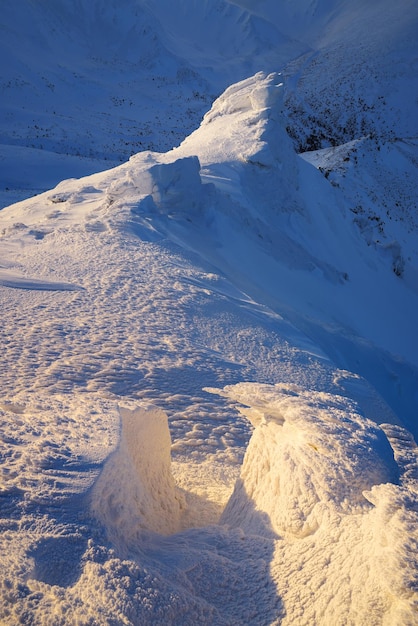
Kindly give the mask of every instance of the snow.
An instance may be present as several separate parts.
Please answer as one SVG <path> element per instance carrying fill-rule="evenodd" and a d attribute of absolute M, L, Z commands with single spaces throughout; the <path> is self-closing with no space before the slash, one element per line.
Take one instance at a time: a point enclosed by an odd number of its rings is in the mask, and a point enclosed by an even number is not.
<path fill-rule="evenodd" d="M 248 446 L 239 481 L 222 515 L 221 522 L 244 529 L 248 534 L 274 537 L 275 554 L 271 566 L 285 606 L 292 606 L 294 611 L 281 623 L 414 623 L 414 610 L 408 604 L 406 588 L 414 584 L 416 532 L 415 513 L 397 514 L 408 491 L 403 486 L 390 444 L 383 430 L 363 417 L 346 398 L 301 390 L 294 385 L 264 385 L 246 383 L 226 388 L 223 392 L 249 407 L 241 410 L 251 419 L 261 419 Z M 394 557 L 403 561 L 402 574 L 396 563 L 393 570 L 389 565 Z M 348 594 L 351 599 L 351 608 L 344 602 Z M 298 613 L 298 606 L 303 608 L 303 614 Z"/>
<path fill-rule="evenodd" d="M 61 2 L 12 4 L 2 11 L 3 90 L 1 144 L 4 207 L 0 212 L 0 277 L 2 361 L 0 411 L 0 620 L 2 624 L 263 625 L 413 625 L 416 619 L 418 522 L 417 410 L 418 402 L 416 171 L 417 161 L 416 121 L 415 6 L 410 2 L 292 2 L 125 2 Z M 412 98 L 402 99 L 408 84 Z"/>
<path fill-rule="evenodd" d="M 180 515 L 183 504 L 181 496 L 177 494 L 172 474 L 170 453 L 171 443 L 167 417 L 161 410 L 152 408 L 131 410 L 121 408 L 122 430 L 118 447 L 106 463 L 92 491 L 92 512 L 107 529 L 113 543 L 123 542 L 118 547 L 123 550 L 123 543 L 134 545 L 141 540 L 141 532 L 145 529 L 162 534 L 172 534 L 180 529 Z"/>

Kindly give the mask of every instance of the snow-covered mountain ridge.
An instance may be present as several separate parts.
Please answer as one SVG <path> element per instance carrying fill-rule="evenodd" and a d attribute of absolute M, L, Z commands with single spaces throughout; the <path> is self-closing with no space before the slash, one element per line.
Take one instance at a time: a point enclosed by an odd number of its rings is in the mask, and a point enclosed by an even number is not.
<path fill-rule="evenodd" d="M 198 154 L 202 167 L 202 179 L 212 182 L 219 192 L 228 194 L 227 202 L 217 195 L 207 228 L 215 245 L 210 257 L 247 292 L 262 299 L 301 328 L 343 367 L 348 367 L 370 379 L 371 369 L 375 369 L 374 383 L 388 400 L 390 396 L 388 379 L 398 366 L 399 357 L 416 367 L 417 346 L 414 338 L 415 312 L 417 308 L 416 278 L 418 265 L 414 206 L 418 205 L 417 188 L 410 184 L 408 201 L 388 219 L 386 207 L 408 176 L 413 180 L 415 153 L 413 144 L 409 152 L 400 145 L 390 145 L 379 151 L 367 140 L 349 146 L 303 155 L 303 160 L 295 154 L 286 134 L 281 77 L 259 75 L 225 92 L 206 117 L 200 129 L 188 138 L 173 154 Z M 393 395 L 388 402 L 414 428 L 416 409 L 415 404 L 416 372 L 398 374 L 410 390 L 404 397 L 409 395 L 412 404 L 398 405 Z M 366 340 L 383 350 L 373 366 L 367 357 L 363 363 Z M 324 164 L 332 160 L 333 176 L 324 178 L 306 163 Z M 200 240 L 196 248 L 201 252 L 207 248 Z M 234 129 L 234 119 L 238 119 L 238 130 Z M 211 154 L 212 162 L 208 163 L 207 151 Z M 378 162 L 376 154 L 380 152 L 384 153 Z M 344 347 L 339 334 L 348 342 Z"/>
<path fill-rule="evenodd" d="M 143 107 L 155 116 L 154 150 L 140 151 L 120 166 L 79 179 L 62 180 L 55 188 L 0 211 L 0 285 L 3 355 L 0 454 L 0 526 L 1 530 L 0 621 L 5 624 L 148 624 L 413 625 L 417 600 L 417 422 L 418 355 L 415 325 L 417 307 L 416 146 L 409 100 L 401 124 L 394 109 L 381 118 L 365 117 L 382 131 L 378 136 L 367 127 L 340 134 L 338 127 L 346 84 L 336 78 L 337 50 L 345 50 L 347 64 L 395 53 L 415 89 L 409 28 L 414 22 L 414 5 L 352 2 L 200 2 L 68 2 L 36 4 L 23 2 L 33 22 L 48 14 L 40 28 L 46 47 L 62 34 L 50 26 L 71 23 L 60 50 L 67 64 L 73 49 L 87 92 L 74 90 L 74 104 L 90 94 L 98 112 L 102 108 L 101 87 L 117 84 L 122 49 L 146 86 L 152 76 L 171 76 L 182 108 L 182 77 L 208 94 L 233 82 L 212 105 L 200 100 L 207 112 L 198 128 L 184 119 L 182 143 L 166 152 L 157 124 L 175 107 L 168 92 Z M 298 153 L 316 88 L 333 100 L 334 140 L 322 136 L 315 151 Z M 355 56 L 354 50 L 373 15 L 377 30 Z M 81 142 L 90 111 L 87 106 L 73 132 Z M 100 56 L 98 82 L 88 69 L 93 53 Z M 34 52 L 32 60 L 22 45 L 23 64 L 45 67 Z M 364 73 L 354 83 L 353 95 L 368 91 Z M 140 48 L 151 52 L 147 71 L 136 59 Z M 401 75 L 392 90 L 400 95 L 405 83 Z M 356 96 L 348 105 L 356 121 L 358 112 Z M 112 114 L 111 137 L 119 137 Z M 319 105 L 319 131 L 326 115 Z M 99 132 L 94 141 L 100 146 L 106 137 Z"/>
<path fill-rule="evenodd" d="M 211 2 L 126 0 L 122 3 L 102 0 L 44 3 L 21 0 L 3 7 L 1 19 L 1 108 L 0 125 L 2 207 L 54 185 L 61 179 L 86 174 L 106 168 L 140 150 L 168 150 L 195 129 L 215 98 L 229 85 L 260 71 L 282 71 L 285 78 L 287 128 L 299 151 L 341 144 L 370 134 L 379 141 L 394 138 L 410 139 L 417 136 L 415 109 L 417 82 L 416 49 L 417 8 L 413 0 L 395 4 L 387 0 L 326 2 L 241 2 L 222 0 Z"/>
<path fill-rule="evenodd" d="M 228 89 L 213 106 L 197 131 L 169 153 L 142 152 L 114 169 L 79 180 L 64 181 L 52 190 L 1 211 L 3 323 L 8 369 L 3 376 L 3 511 L 2 524 L 8 575 L 3 581 L 2 620 L 11 624 L 24 614 L 46 624 L 53 605 L 55 624 L 72 621 L 141 624 L 305 624 L 313 622 L 411 623 L 413 613 L 416 527 L 416 444 L 401 422 L 400 406 L 414 409 L 414 353 L 403 336 L 413 342 L 414 291 L 363 238 L 349 211 L 328 211 L 338 200 L 339 189 L 296 152 L 286 132 L 281 75 L 260 73 Z M 376 296 L 404 303 L 401 335 L 387 334 L 393 319 L 382 318 L 373 338 L 359 334 L 379 315 L 370 299 L 361 318 L 362 299 L 373 283 Z M 338 366 L 324 354 L 333 346 L 343 359 L 359 359 L 367 342 L 370 368 L 377 370 L 377 384 Z M 398 380 L 403 395 L 385 387 L 396 366 L 409 373 Z M 314 343 L 296 327 L 322 329 Z M 402 360 L 390 354 L 391 341 L 404 352 Z M 251 427 L 256 427 L 240 470 Z M 23 521 L 23 531 L 13 527 L 16 515 Z M 240 416 L 235 409 L 237 401 L 247 407 Z"/>

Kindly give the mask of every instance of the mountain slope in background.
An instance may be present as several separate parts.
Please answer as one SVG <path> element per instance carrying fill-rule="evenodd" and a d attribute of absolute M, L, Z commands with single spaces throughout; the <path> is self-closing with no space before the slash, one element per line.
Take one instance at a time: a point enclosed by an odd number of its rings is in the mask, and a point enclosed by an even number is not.
<path fill-rule="evenodd" d="M 27 164 L 40 191 L 45 185 L 32 165 L 39 158 L 59 175 L 76 166 L 78 174 L 105 166 L 103 159 L 125 159 L 138 148 L 123 130 L 133 124 L 149 129 L 142 150 L 114 169 L 60 182 L 55 188 L 0 211 L 0 283 L 3 347 L 0 519 L 2 564 L 0 618 L 2 623 L 83 624 L 398 624 L 413 625 L 417 600 L 417 427 L 418 349 L 415 325 L 417 307 L 417 164 L 415 39 L 410 36 L 418 14 L 412 3 L 302 2 L 122 2 L 20 2 L 4 10 L 2 43 L 11 83 L 3 100 L 5 176 L 19 188 Z M 47 135 L 48 145 L 28 146 L 25 128 L 39 118 L 50 124 L 54 92 L 64 120 Z M 126 98 L 138 88 L 137 100 L 108 107 L 110 97 Z M 28 34 L 20 49 L 11 46 L 18 27 Z"/>
<path fill-rule="evenodd" d="M 158 24 L 135 0 L 126 0 L 122 3 L 97 1 L 76 3 L 64 1 L 38 4 L 21 0 L 5 7 L 2 13 L 1 70 L 2 107 L 1 137 L 3 169 L 2 188 L 6 192 L 3 205 L 54 185 L 61 179 L 100 170 L 127 159 L 130 155 L 143 149 L 168 149 L 180 141 L 188 131 L 198 125 L 203 112 L 210 106 L 210 86 L 193 71 L 187 60 L 178 59 L 168 52 L 160 42 Z M 32 163 L 43 163 L 43 171 L 32 172 Z M 21 169 L 15 166 L 23 161 L 25 167 Z"/>
<path fill-rule="evenodd" d="M 2 206 L 48 188 L 60 180 L 104 169 L 143 149 L 166 150 L 177 144 L 195 128 L 215 97 L 230 84 L 261 71 L 282 71 L 285 78 L 287 127 L 299 151 L 339 144 L 371 134 L 376 138 L 398 138 L 412 138 L 417 136 L 415 108 L 417 99 L 416 30 L 418 17 L 415 3 L 406 0 L 396 5 L 388 1 L 358 2 L 256 2 L 193 2 L 177 0 L 171 3 L 125 0 L 121 3 L 98 0 L 76 3 L 66 0 L 39 4 L 21 0 L 3 8 L 1 20 L 1 119 Z"/>

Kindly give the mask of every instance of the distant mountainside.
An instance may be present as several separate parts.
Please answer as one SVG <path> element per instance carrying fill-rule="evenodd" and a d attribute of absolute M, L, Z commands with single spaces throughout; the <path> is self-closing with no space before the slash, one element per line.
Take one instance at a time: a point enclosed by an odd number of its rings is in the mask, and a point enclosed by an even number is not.
<path fill-rule="evenodd" d="M 2 95 L 0 102 L 1 205 L 5 205 L 56 184 L 60 179 L 90 173 L 127 159 L 131 154 L 146 149 L 167 151 L 195 129 L 215 98 L 229 85 L 260 71 L 282 71 L 285 85 L 288 131 L 299 152 L 343 143 L 369 135 L 377 141 L 417 137 L 416 103 L 418 94 L 417 42 L 418 11 L 415 2 L 404 0 L 400 3 L 378 0 L 365 4 L 358 1 L 255 2 L 219 0 L 212 2 L 126 0 L 119 2 L 104 0 L 57 1 L 37 3 L 21 0 L 4 5 L 0 18 L 0 87 Z"/>

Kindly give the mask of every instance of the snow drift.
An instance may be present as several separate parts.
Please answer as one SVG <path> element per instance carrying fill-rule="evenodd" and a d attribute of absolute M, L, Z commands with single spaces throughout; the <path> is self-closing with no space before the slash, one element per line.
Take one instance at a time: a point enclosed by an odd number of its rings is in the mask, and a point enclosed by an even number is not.
<path fill-rule="evenodd" d="M 179 212 L 192 215 L 199 210 L 202 198 L 200 171 L 200 164 L 197 156 L 191 156 L 166 163 L 157 163 L 145 171 L 141 169 L 137 174 L 132 167 L 131 179 L 145 196 L 143 200 L 143 208 L 151 209 L 154 205 L 156 210 L 162 213 Z M 134 212 L 141 214 L 141 208 Z"/>
<path fill-rule="evenodd" d="M 245 414 L 251 418 L 254 413 L 261 422 L 257 427 L 248 446 L 239 484 L 221 517 L 225 522 L 250 529 L 251 521 L 240 503 L 247 501 L 254 503 L 257 509 L 267 513 L 274 531 L 280 536 L 304 537 L 317 531 L 323 522 L 327 523 L 330 509 L 341 514 L 356 514 L 371 508 L 363 493 L 376 485 L 389 482 L 397 484 L 399 477 L 399 469 L 395 462 L 392 449 L 383 431 L 356 412 L 354 407 L 344 398 L 323 393 L 305 392 L 294 387 L 278 385 L 274 388 L 248 384 L 226 389 L 232 397 L 250 405 Z"/>
<path fill-rule="evenodd" d="M 257 425 L 247 450 L 239 480 L 220 520 L 229 526 L 243 528 L 250 535 L 269 535 L 275 537 L 274 577 L 287 614 L 282 624 L 339 623 L 366 624 L 413 624 L 416 596 L 416 567 L 418 484 L 410 475 L 411 468 L 416 466 L 416 445 L 408 463 L 395 462 L 394 452 L 384 431 L 358 413 L 358 408 L 346 398 L 301 390 L 293 385 L 269 386 L 248 383 L 226 388 L 221 392 L 245 405 L 242 412 Z M 408 436 L 399 432 L 395 439 Z M 297 591 L 293 586 L 296 579 L 298 583 Z"/>

